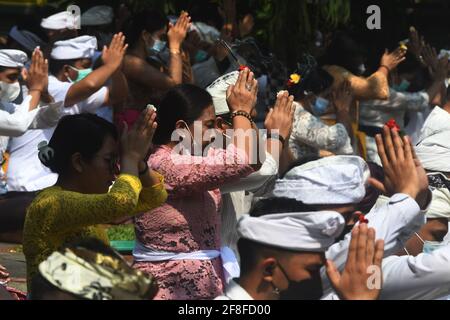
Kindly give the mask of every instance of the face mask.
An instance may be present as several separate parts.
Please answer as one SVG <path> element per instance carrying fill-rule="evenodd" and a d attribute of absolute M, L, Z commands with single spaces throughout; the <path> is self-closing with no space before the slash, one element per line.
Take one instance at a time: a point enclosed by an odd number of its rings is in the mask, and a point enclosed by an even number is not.
<path fill-rule="evenodd" d="M 315 102 L 312 106 L 312 110 L 314 114 L 315 115 L 320 117 L 321 116 L 327 111 L 329 105 L 329 101 L 326 99 L 319 97 L 317 97 Z"/>
<path fill-rule="evenodd" d="M 423 244 L 423 253 L 426 254 L 430 254 L 437 250 L 442 248 L 448 246 L 448 243 L 446 242 L 425 241 L 424 241 L 417 232 L 415 234 Z"/>
<path fill-rule="evenodd" d="M 150 52 L 159 53 L 165 49 L 167 43 L 158 39 L 154 39 L 154 43 L 152 47 L 148 48 L 150 49 Z"/>
<path fill-rule="evenodd" d="M 319 300 L 323 296 L 323 292 L 321 279 L 319 273 L 314 277 L 310 279 L 297 282 L 290 279 L 282 266 L 278 264 L 279 267 L 288 281 L 289 283 L 288 289 L 280 293 L 280 300 Z"/>
<path fill-rule="evenodd" d="M 358 68 L 358 70 L 360 74 L 361 75 L 362 75 L 366 72 L 366 68 L 364 64 L 361 64 Z"/>
<path fill-rule="evenodd" d="M 93 71 L 92 68 L 82 69 L 78 69 L 71 66 L 70 68 L 78 72 L 78 75 L 74 82 L 76 82 L 75 83 L 80 81 L 87 77 Z M 69 81 L 72 82 L 70 78 L 69 77 Z"/>
<path fill-rule="evenodd" d="M 0 100 L 4 102 L 12 102 L 16 100 L 19 96 L 21 91 L 21 87 L 19 82 L 16 82 L 11 84 L 4 82 L 0 81 Z"/>
<path fill-rule="evenodd" d="M 410 82 L 406 80 L 402 80 L 402 82 L 398 85 L 394 85 L 393 88 L 395 91 L 402 92 L 406 92 L 409 88 L 410 86 Z"/>
<path fill-rule="evenodd" d="M 208 57 L 208 53 L 207 52 L 203 50 L 199 50 L 196 55 L 195 57 L 195 61 L 198 63 L 205 61 Z"/>
<path fill-rule="evenodd" d="M 427 254 L 431 254 L 433 252 L 439 249 L 447 246 L 448 244 L 444 242 L 437 242 L 429 241 L 425 241 L 424 244 L 423 249 L 423 253 Z"/>

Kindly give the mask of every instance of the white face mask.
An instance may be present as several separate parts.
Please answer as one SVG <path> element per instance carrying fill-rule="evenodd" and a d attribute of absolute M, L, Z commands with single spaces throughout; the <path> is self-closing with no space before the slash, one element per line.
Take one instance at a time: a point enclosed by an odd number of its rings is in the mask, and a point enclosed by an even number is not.
<path fill-rule="evenodd" d="M 12 102 L 16 100 L 20 94 L 21 90 L 21 86 L 20 86 L 19 82 L 16 82 L 11 84 L 0 81 L 0 100 L 4 102 Z"/>

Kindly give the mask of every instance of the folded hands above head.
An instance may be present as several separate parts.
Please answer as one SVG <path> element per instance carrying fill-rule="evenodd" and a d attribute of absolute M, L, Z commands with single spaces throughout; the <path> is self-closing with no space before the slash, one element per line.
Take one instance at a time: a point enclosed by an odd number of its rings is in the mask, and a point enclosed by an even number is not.
<path fill-rule="evenodd" d="M 402 193 L 407 195 L 416 200 L 419 205 L 422 209 L 426 208 L 430 201 L 431 194 L 428 188 L 428 179 L 425 171 L 415 153 L 414 148 L 409 137 L 401 137 L 395 128 L 391 130 L 386 125 L 383 129 L 383 135 L 376 135 L 376 141 L 379 155 L 384 169 L 385 177 L 385 183 L 383 184 L 374 179 L 369 180 L 371 184 L 380 190 L 386 195 L 391 196 L 396 193 Z"/>

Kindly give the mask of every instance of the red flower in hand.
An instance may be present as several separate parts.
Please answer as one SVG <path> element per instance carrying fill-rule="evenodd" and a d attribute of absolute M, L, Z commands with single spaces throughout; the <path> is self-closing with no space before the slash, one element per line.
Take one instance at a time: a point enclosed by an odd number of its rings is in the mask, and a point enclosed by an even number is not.
<path fill-rule="evenodd" d="M 396 132 L 400 132 L 401 130 L 400 126 L 396 123 L 395 119 L 390 119 L 386 124 L 386 126 L 390 128 L 391 130 L 395 130 Z"/>
<path fill-rule="evenodd" d="M 359 213 L 356 213 L 356 215 L 358 218 L 359 223 L 361 224 L 363 223 L 368 224 L 369 222 L 369 220 L 365 218 L 365 217 L 361 212 L 357 212 Z"/>
<path fill-rule="evenodd" d="M 239 68 L 239 72 L 244 71 L 244 70 L 249 69 L 249 67 L 244 65 L 241 65 Z"/>

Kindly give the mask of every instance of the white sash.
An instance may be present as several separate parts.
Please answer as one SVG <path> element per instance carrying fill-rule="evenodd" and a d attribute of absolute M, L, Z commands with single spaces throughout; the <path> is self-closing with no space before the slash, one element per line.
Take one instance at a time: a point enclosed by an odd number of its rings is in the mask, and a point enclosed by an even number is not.
<path fill-rule="evenodd" d="M 240 267 L 234 252 L 228 247 L 222 247 L 220 251 L 216 250 L 204 250 L 186 253 L 175 253 L 155 250 L 145 246 L 137 240 L 133 252 L 134 262 L 159 262 L 166 261 L 189 260 L 212 260 L 221 256 L 226 282 L 228 284 L 233 279 L 240 277 Z"/>

